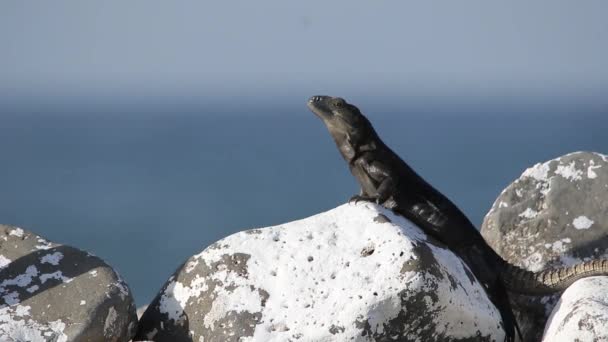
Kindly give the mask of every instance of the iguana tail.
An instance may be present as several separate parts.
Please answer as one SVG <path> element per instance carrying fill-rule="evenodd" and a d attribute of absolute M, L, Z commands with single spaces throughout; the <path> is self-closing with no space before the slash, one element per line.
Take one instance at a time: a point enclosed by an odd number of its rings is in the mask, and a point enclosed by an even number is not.
<path fill-rule="evenodd" d="M 522 294 L 535 295 L 546 295 L 564 290 L 577 280 L 591 276 L 608 275 L 608 260 L 603 259 L 599 260 L 592 260 L 580 263 L 573 266 L 543 270 L 538 272 L 532 272 L 508 263 L 507 261 L 502 261 L 503 265 L 501 275 L 507 289 L 511 292 Z"/>

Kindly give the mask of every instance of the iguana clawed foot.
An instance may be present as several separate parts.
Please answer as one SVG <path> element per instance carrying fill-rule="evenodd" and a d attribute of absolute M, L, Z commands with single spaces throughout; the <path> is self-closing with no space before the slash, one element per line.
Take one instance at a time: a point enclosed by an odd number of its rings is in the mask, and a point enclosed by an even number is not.
<path fill-rule="evenodd" d="M 348 203 L 354 202 L 355 204 L 359 201 L 364 201 L 380 204 L 380 202 L 379 198 L 370 196 L 357 195 L 353 195 L 348 201 Z"/>

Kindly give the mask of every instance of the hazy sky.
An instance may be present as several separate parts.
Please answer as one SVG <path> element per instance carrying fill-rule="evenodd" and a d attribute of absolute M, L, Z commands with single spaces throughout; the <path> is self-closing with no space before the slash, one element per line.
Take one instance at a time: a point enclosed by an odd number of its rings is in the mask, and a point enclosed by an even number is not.
<path fill-rule="evenodd" d="M 447 1 L 443 2 L 383 1 L 182 1 L 7 1 L 0 2 L 0 89 L 67 89 L 133 87 L 161 89 L 203 87 L 227 92 L 234 87 L 266 88 L 315 84 L 340 84 L 352 87 L 380 87 L 398 84 L 431 89 L 467 87 L 475 89 L 513 87 L 608 89 L 608 1 Z"/>

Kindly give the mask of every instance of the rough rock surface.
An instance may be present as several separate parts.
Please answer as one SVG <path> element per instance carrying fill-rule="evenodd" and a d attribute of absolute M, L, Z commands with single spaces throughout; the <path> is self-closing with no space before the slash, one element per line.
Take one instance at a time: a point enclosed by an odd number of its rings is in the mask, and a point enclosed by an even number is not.
<path fill-rule="evenodd" d="M 127 341 L 134 335 L 137 322 L 134 303 L 128 287 L 114 270 L 99 258 L 75 248 L 50 242 L 32 233 L 16 227 L 0 225 L 0 341 L 52 341 L 56 342 L 75 341 Z"/>
<path fill-rule="evenodd" d="M 608 290 L 608 276 L 585 278 L 577 281 L 564 292 L 548 321 L 542 341 L 608 341 Z"/>
<path fill-rule="evenodd" d="M 504 335 L 499 314 L 471 273 L 455 255 L 431 241 L 409 221 L 371 203 L 360 202 L 356 204 L 346 204 L 322 214 L 277 226 L 240 232 L 219 241 L 186 261 L 167 282 L 142 317 L 136 339 L 159 341 L 450 341 L 503 341 Z"/>
<path fill-rule="evenodd" d="M 501 193 L 484 219 L 481 231 L 487 242 L 504 258 L 510 262 L 529 270 L 536 271 L 550 267 L 569 266 L 585 260 L 608 257 L 608 157 L 597 153 L 576 152 L 542 163 L 537 164 L 527 170 Z M 512 296 L 526 340 L 539 340 L 548 317 L 559 298 L 559 294 L 540 297 L 522 296 Z"/>

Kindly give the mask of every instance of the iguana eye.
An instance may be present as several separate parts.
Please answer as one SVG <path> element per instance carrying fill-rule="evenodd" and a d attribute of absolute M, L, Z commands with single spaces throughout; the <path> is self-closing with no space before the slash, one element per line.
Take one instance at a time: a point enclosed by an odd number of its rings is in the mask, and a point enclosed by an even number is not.
<path fill-rule="evenodd" d="M 345 106 L 345 102 L 344 100 L 339 98 L 334 101 L 334 106 L 338 108 L 341 108 Z"/>

